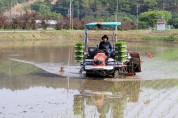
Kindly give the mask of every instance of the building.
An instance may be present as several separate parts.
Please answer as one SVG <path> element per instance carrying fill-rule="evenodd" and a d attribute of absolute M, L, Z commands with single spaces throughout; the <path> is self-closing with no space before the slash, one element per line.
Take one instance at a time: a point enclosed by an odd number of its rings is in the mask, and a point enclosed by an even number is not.
<path fill-rule="evenodd" d="M 156 29 L 158 30 L 162 30 L 162 31 L 166 30 L 166 22 L 162 21 L 157 21 Z"/>

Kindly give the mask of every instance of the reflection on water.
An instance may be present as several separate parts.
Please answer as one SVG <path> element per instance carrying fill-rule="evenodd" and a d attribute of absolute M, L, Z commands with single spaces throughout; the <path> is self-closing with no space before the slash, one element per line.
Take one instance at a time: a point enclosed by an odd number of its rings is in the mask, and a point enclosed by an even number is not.
<path fill-rule="evenodd" d="M 137 44 L 129 43 L 128 46 L 130 50 L 142 51 L 141 52 L 143 63 L 143 72 L 138 74 L 139 80 L 135 81 L 130 80 L 122 81 L 106 81 L 101 78 L 86 78 L 82 77 L 78 78 L 73 76 L 74 68 L 77 64 L 73 60 L 73 54 L 74 50 L 72 46 L 68 47 L 52 47 L 49 42 L 49 46 L 41 47 L 33 47 L 13 49 L 10 48 L 5 50 L 0 48 L 0 94 L 1 98 L 0 107 L 0 117 L 15 118 L 23 117 L 28 118 L 34 117 L 43 118 L 132 118 L 150 118 L 161 117 L 170 118 L 178 116 L 177 110 L 178 108 L 178 88 L 177 70 L 177 47 L 173 45 L 159 44 L 150 45 L 150 41 L 149 43 L 139 43 Z M 67 75 L 57 73 L 57 68 L 64 65 L 67 72 Z M 148 51 L 152 52 L 154 56 L 153 58 L 147 58 L 144 54 Z M 71 71 L 67 71 L 69 66 Z M 168 55 L 172 52 L 171 57 Z"/>
<path fill-rule="evenodd" d="M 74 98 L 74 114 L 77 115 L 83 115 L 86 117 L 100 117 L 104 118 L 108 116 L 115 118 L 116 117 L 124 117 L 124 110 L 126 106 L 127 102 L 137 102 L 139 97 L 140 86 L 140 82 L 139 81 L 135 82 L 125 82 L 117 83 L 109 82 L 109 83 L 105 81 L 92 82 L 88 80 L 82 86 L 82 90 L 79 95 L 75 95 Z M 93 85 L 94 87 L 90 86 Z"/>
<path fill-rule="evenodd" d="M 40 47 L 31 47 L 23 48 L 25 47 L 14 49 L 15 48 L 3 49 L 0 48 L 0 61 L 5 60 L 8 58 L 14 58 L 23 60 L 32 61 L 43 63 L 47 62 L 56 63 L 62 63 L 67 64 L 69 60 L 72 63 L 74 63 L 74 58 L 73 54 L 74 51 L 73 46 L 71 46 L 53 47 L 49 45 L 50 46 Z"/>

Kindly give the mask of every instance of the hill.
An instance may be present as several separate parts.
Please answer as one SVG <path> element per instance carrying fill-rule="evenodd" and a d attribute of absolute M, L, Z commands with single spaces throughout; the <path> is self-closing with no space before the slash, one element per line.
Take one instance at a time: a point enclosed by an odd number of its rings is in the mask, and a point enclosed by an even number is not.
<path fill-rule="evenodd" d="M 150 11 L 165 11 L 170 12 L 171 15 L 168 16 L 173 19 L 169 19 L 168 23 L 176 28 L 178 28 L 178 0 L 123 0 L 110 0 L 112 1 L 104 0 L 73 0 L 70 8 L 70 0 L 1 0 L 0 3 L 0 12 L 5 14 L 7 16 L 11 15 L 10 14 L 10 13 L 15 14 L 20 14 L 27 10 L 34 10 L 38 15 L 38 19 L 53 19 L 58 20 L 62 18 L 67 18 L 69 21 L 70 12 L 69 12 L 71 9 L 72 13 L 72 18 L 79 19 L 74 21 L 74 22 L 78 22 L 79 20 L 83 22 L 87 22 L 96 21 L 100 22 L 105 21 L 118 21 L 123 22 L 127 21 L 125 24 L 131 23 L 132 27 L 131 29 L 136 29 L 137 25 L 142 26 L 139 28 L 147 28 L 151 26 L 149 22 L 151 22 L 152 18 L 149 19 L 145 17 L 140 18 L 142 13 L 144 13 Z M 157 16 L 153 19 L 154 23 L 151 23 L 155 25 L 156 20 L 160 19 L 163 17 L 161 16 L 167 17 L 164 15 L 166 14 L 162 15 L 159 14 L 159 16 Z M 62 19 L 62 22 L 70 22 L 65 20 L 67 19 Z M 10 6 L 13 6 L 11 10 L 10 11 Z M 160 12 L 160 13 L 164 13 L 165 12 Z"/>
<path fill-rule="evenodd" d="M 28 1 L 20 3 L 17 3 L 12 7 L 4 12 L 2 13 L 6 16 L 14 16 L 19 15 L 25 13 L 25 10 L 29 10 L 30 9 L 30 5 L 31 5 L 38 0 L 28 0 Z"/>
<path fill-rule="evenodd" d="M 0 1 L 0 6 L 5 6 L 0 8 L 0 13 L 3 13 L 3 15 L 8 16 L 13 15 L 11 16 L 19 15 L 25 13 L 26 10 L 30 10 L 31 9 L 30 7 L 34 2 L 39 1 L 43 1 L 41 0 L 17 0 L 15 3 L 13 0 L 13 2 L 9 0 L 6 0 L 7 2 Z M 51 0 L 51 4 L 55 4 L 58 0 Z"/>

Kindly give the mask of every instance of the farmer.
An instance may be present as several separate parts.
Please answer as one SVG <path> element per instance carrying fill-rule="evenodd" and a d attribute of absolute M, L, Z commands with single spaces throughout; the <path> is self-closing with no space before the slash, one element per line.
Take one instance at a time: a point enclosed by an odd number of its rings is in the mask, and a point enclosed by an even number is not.
<path fill-rule="evenodd" d="M 107 35 L 103 35 L 105 36 L 102 36 L 101 40 L 102 38 L 102 40 L 99 45 L 99 50 L 100 50 L 104 51 L 107 56 L 110 57 L 111 52 L 112 54 L 113 49 L 112 44 L 107 40 L 109 39 Z"/>

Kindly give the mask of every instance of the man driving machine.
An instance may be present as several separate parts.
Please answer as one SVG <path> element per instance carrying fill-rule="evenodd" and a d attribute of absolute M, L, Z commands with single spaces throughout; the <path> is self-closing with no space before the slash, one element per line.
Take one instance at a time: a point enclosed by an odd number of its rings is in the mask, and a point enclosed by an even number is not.
<path fill-rule="evenodd" d="M 99 50 L 103 50 L 101 51 L 105 52 L 106 56 L 109 58 L 111 53 L 112 53 L 113 49 L 112 44 L 107 40 L 109 39 L 107 35 L 103 35 L 105 36 L 102 36 L 101 40 L 102 38 L 102 40 L 99 45 Z"/>

